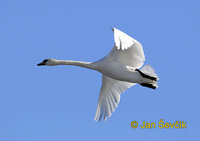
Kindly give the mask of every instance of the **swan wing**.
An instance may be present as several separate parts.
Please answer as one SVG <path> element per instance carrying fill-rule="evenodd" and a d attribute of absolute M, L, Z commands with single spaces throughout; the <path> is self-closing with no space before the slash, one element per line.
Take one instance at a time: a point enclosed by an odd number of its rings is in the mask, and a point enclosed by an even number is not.
<path fill-rule="evenodd" d="M 118 105 L 120 100 L 120 96 L 122 92 L 123 92 L 132 86 L 136 84 L 135 83 L 131 83 L 117 80 L 111 78 L 105 75 L 102 75 L 102 85 L 99 97 L 96 113 L 94 121 L 99 121 L 103 118 L 104 122 L 107 118 L 111 117 L 111 114 L 114 112 Z"/>
<path fill-rule="evenodd" d="M 135 68 L 140 68 L 145 60 L 145 58 L 142 46 L 139 42 L 128 35 L 119 30 L 115 28 L 113 28 L 115 45 L 114 46 L 110 53 L 109 53 L 107 57 L 113 60 L 124 64 Z"/>

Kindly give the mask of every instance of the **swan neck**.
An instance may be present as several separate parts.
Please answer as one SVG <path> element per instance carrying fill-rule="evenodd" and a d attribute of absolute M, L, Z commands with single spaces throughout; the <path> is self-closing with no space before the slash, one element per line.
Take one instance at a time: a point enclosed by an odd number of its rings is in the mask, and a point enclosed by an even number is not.
<path fill-rule="evenodd" d="M 88 62 L 77 61 L 69 60 L 56 60 L 55 65 L 72 65 L 82 67 L 96 70 L 96 65 L 95 67 L 94 63 Z"/>

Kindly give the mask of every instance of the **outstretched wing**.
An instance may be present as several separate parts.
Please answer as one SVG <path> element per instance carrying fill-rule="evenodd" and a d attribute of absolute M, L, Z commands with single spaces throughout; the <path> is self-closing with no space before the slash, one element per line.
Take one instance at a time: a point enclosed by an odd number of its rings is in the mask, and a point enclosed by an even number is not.
<path fill-rule="evenodd" d="M 128 35 L 119 30 L 115 28 L 113 28 L 115 44 L 113 48 L 110 53 L 106 56 L 113 60 L 135 68 L 139 68 L 143 65 L 143 61 L 145 61 L 145 58 L 142 46 L 139 42 Z"/>
<path fill-rule="evenodd" d="M 99 121 L 103 118 L 103 120 L 105 120 L 110 117 L 112 116 L 110 115 L 114 112 L 118 105 L 120 100 L 120 96 L 122 92 L 123 92 L 135 84 L 136 83 L 132 83 L 116 80 L 104 75 L 102 75 L 102 85 L 99 97 L 96 113 L 95 118 L 94 120 Z"/>

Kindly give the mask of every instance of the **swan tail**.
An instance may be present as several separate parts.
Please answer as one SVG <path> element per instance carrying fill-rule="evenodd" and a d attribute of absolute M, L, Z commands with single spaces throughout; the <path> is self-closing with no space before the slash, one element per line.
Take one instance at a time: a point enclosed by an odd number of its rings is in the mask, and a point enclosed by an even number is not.
<path fill-rule="evenodd" d="M 158 88 L 157 81 L 159 80 L 158 75 L 154 72 L 156 71 L 152 68 L 153 67 L 149 65 L 145 65 L 141 70 L 135 69 L 144 77 L 152 80 L 152 82 L 150 83 L 140 83 L 141 86 L 142 84 L 142 86 L 154 89 Z"/>

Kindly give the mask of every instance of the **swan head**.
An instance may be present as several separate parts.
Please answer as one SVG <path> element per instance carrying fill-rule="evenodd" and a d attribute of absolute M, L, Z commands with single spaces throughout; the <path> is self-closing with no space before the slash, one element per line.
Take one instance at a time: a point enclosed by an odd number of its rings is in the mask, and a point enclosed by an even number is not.
<path fill-rule="evenodd" d="M 46 59 L 44 60 L 40 63 L 36 65 L 38 66 L 47 65 L 48 66 L 52 66 L 56 65 L 56 60 L 54 59 Z"/>

